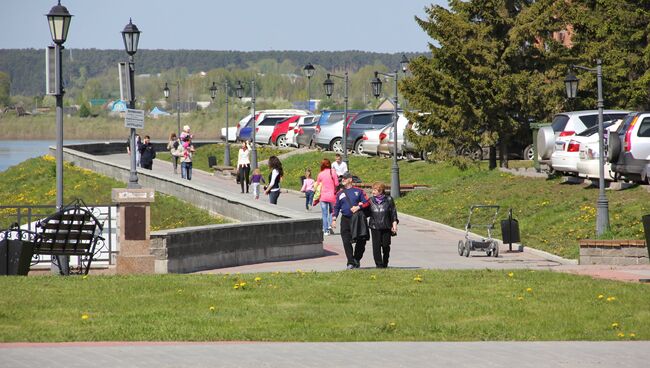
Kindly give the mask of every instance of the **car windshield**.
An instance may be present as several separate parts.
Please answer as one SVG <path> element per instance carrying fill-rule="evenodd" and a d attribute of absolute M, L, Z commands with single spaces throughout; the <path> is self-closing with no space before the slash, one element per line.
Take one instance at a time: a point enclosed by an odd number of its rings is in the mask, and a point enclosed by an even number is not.
<path fill-rule="evenodd" d="M 598 125 L 591 127 L 582 132 L 578 134 L 575 135 L 577 136 L 590 136 L 598 132 Z M 605 121 L 607 122 L 603 122 L 603 128 L 605 129 L 611 126 L 616 122 L 614 121 Z"/>

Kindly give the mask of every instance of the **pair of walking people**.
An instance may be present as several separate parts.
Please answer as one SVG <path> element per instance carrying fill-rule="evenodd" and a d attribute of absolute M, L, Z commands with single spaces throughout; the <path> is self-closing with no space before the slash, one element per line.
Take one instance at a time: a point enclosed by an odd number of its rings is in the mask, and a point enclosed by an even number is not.
<path fill-rule="evenodd" d="M 393 198 L 385 193 L 385 185 L 379 182 L 372 184 L 372 196 L 368 198 L 363 189 L 353 186 L 352 174 L 347 172 L 342 175 L 342 183 L 344 187 L 336 195 L 336 201 L 333 211 L 331 227 L 336 228 L 338 215 L 341 214 L 340 232 L 347 260 L 347 269 L 359 268 L 361 260 L 365 251 L 366 242 L 370 238 L 367 233 L 362 234 L 358 231 L 359 227 L 367 226 L 370 230 L 370 235 L 372 239 L 373 255 L 376 267 L 385 269 L 388 265 L 390 252 L 391 238 L 397 234 L 398 216 Z M 361 220 L 353 218 L 358 211 L 362 211 L 367 214 L 369 224 L 355 224 L 355 221 L 365 221 L 365 216 Z M 356 243 L 354 247 L 351 243 Z"/>

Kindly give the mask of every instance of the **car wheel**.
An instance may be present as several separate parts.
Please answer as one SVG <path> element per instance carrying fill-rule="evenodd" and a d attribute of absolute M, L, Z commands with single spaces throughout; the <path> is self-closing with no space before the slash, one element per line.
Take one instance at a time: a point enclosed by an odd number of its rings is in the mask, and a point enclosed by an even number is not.
<path fill-rule="evenodd" d="M 363 140 L 359 139 L 355 144 L 355 153 L 360 155 L 364 153 L 363 144 Z"/>
<path fill-rule="evenodd" d="M 534 160 L 534 156 L 535 154 L 533 145 L 528 145 L 524 150 L 523 154 L 523 158 L 526 160 Z"/>
<path fill-rule="evenodd" d="M 540 128 L 537 134 L 537 141 L 538 157 L 544 160 L 550 159 L 555 147 L 555 134 L 551 126 L 547 126 Z"/>
<path fill-rule="evenodd" d="M 461 149 L 461 155 L 469 158 L 476 161 L 481 161 L 483 158 L 483 152 L 481 147 L 479 146 L 471 146 L 473 147 L 468 147 Z"/>
<path fill-rule="evenodd" d="M 340 138 L 336 138 L 331 142 L 330 147 L 331 151 L 342 154 L 343 152 L 343 150 Z"/>
<path fill-rule="evenodd" d="M 281 135 L 277 137 L 276 142 L 277 146 L 280 147 L 285 148 L 288 146 L 287 142 L 286 135 Z"/>

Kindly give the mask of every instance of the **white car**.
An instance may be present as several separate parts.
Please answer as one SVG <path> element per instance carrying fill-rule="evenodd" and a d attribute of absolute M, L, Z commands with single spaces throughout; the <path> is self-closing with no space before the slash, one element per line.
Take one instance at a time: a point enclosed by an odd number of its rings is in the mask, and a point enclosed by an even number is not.
<path fill-rule="evenodd" d="M 393 128 L 392 124 L 388 126 L 386 131 L 387 137 L 383 139 L 378 148 L 378 154 L 383 155 L 392 156 L 394 148 L 394 135 Z M 402 155 L 402 148 L 404 140 L 404 131 L 406 127 L 409 122 L 406 116 L 400 115 L 397 122 L 398 142 L 397 147 L 398 153 L 398 157 Z"/>
<path fill-rule="evenodd" d="M 252 116 L 253 115 L 249 114 L 239 121 L 236 125 L 228 127 L 228 133 L 227 137 L 230 142 L 236 142 L 238 133 L 240 128 L 247 125 Z M 221 137 L 224 141 L 226 138 L 226 129 L 225 127 L 221 129 Z"/>
<path fill-rule="evenodd" d="M 378 148 L 382 138 L 385 138 L 387 135 L 386 131 L 390 128 L 388 127 L 378 129 L 370 130 L 365 131 L 362 137 L 363 142 L 362 149 L 362 153 L 372 155 L 378 155 Z"/>
<path fill-rule="evenodd" d="M 581 159 L 581 152 L 588 144 L 591 147 L 598 144 L 598 125 L 589 128 L 578 134 L 568 137 L 559 137 L 556 142 L 555 149 L 551 156 L 551 165 L 554 170 L 573 176 L 579 176 L 580 172 L 578 167 L 578 163 Z M 607 131 L 617 128 L 620 124 L 621 120 L 603 122 L 604 127 Z M 592 147 L 592 155 L 595 154 Z M 587 157 L 586 152 L 583 156 Z"/>
<path fill-rule="evenodd" d="M 286 138 L 286 145 L 294 147 L 298 147 L 297 137 L 301 126 L 307 123 L 308 124 L 312 122 L 314 118 L 314 115 L 308 115 L 304 116 L 301 116 L 294 126 L 290 125 L 288 130 L 285 136 Z"/>

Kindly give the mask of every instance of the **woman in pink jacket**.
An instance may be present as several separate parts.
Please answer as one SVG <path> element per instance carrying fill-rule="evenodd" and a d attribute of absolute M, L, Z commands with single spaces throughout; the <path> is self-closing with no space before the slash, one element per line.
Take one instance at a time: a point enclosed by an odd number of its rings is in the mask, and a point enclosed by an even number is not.
<path fill-rule="evenodd" d="M 336 201 L 337 188 L 339 184 L 338 178 L 335 171 L 331 167 L 331 161 L 325 157 L 321 163 L 321 170 L 316 181 L 315 186 L 321 185 L 320 197 L 319 201 L 321 206 L 322 215 L 323 231 L 324 235 L 330 235 L 332 232 L 331 224 L 332 220 L 332 211 Z"/>

